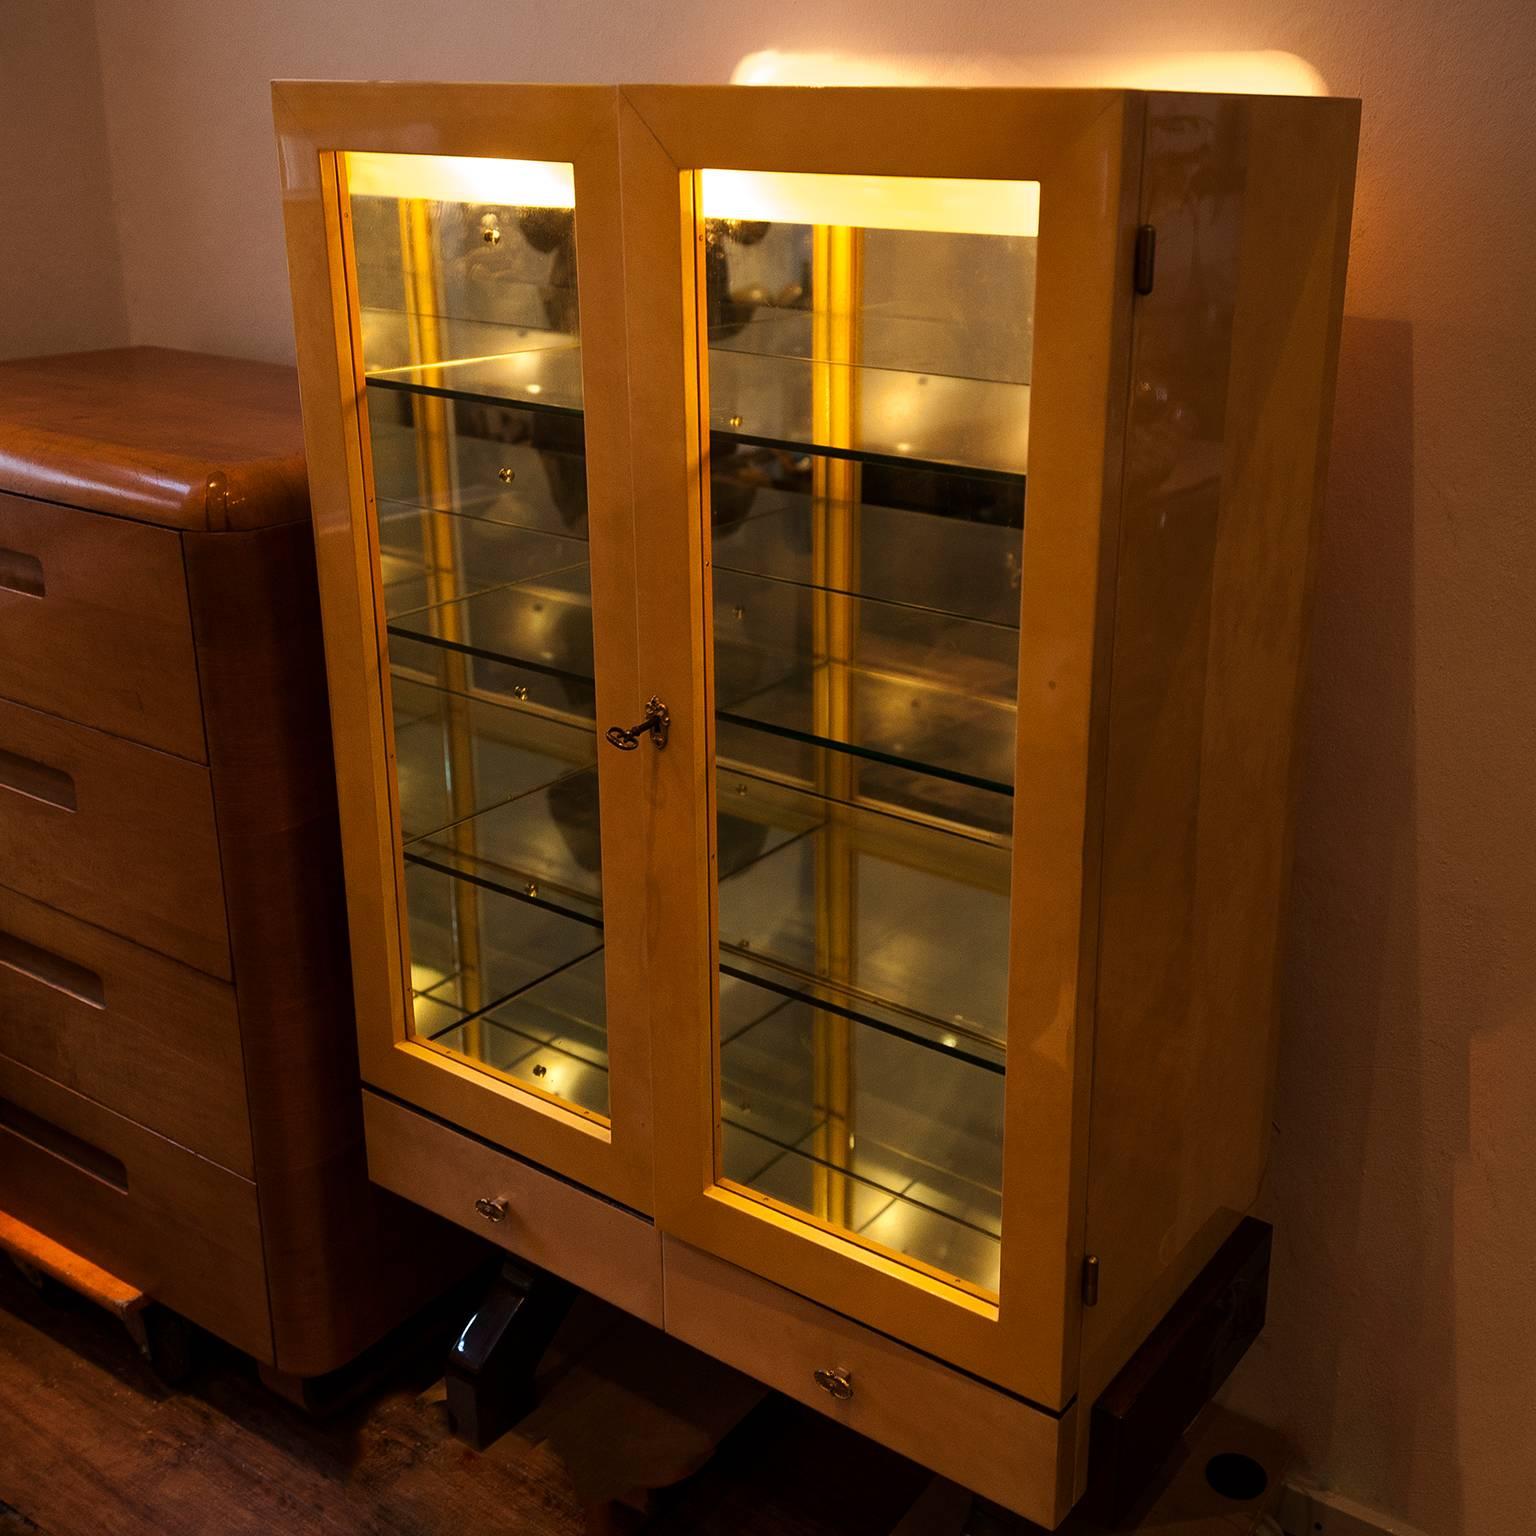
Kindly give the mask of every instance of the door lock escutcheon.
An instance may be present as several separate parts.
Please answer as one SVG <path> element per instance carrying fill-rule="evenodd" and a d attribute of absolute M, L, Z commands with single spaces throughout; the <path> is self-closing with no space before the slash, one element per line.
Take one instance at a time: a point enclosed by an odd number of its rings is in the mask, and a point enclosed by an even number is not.
<path fill-rule="evenodd" d="M 670 712 L 659 698 L 653 695 L 646 704 L 644 719 L 632 728 L 613 726 L 608 728 L 605 735 L 607 741 L 622 752 L 637 749 L 642 738 L 648 734 L 658 749 L 664 749 L 667 743 L 670 725 Z"/>

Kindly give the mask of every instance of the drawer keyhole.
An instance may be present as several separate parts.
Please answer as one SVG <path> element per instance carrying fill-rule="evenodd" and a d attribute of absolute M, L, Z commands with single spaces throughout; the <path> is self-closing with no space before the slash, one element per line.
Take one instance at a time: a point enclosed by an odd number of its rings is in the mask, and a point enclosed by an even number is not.
<path fill-rule="evenodd" d="M 850 1373 L 842 1369 L 819 1369 L 813 1372 L 813 1379 L 818 1386 L 839 1402 L 850 1400 L 854 1394 L 853 1386 Z"/>
<path fill-rule="evenodd" d="M 489 1222 L 498 1223 L 505 1219 L 508 1211 L 508 1202 L 503 1198 L 481 1197 L 475 1200 L 474 1209 Z"/>

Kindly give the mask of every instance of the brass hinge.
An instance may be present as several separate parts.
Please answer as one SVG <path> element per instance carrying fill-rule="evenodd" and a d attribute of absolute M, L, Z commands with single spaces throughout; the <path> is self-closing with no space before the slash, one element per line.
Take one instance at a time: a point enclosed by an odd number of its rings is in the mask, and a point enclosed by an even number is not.
<path fill-rule="evenodd" d="M 1156 249 L 1156 227 L 1147 223 L 1137 229 L 1133 262 L 1134 290 L 1139 297 L 1149 295 L 1153 290 L 1155 275 Z"/>
<path fill-rule="evenodd" d="M 1087 1307 L 1095 1307 L 1099 1298 L 1099 1275 L 1100 1271 L 1099 1260 L 1096 1255 L 1086 1255 L 1083 1260 L 1081 1289 L 1083 1305 Z"/>

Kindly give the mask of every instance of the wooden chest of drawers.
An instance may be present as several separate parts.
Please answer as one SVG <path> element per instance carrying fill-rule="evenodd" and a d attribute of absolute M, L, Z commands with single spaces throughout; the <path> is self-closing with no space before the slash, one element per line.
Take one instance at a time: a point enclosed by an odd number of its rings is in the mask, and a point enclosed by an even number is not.
<path fill-rule="evenodd" d="M 0 363 L 0 1207 L 284 1373 L 314 1377 L 346 1363 L 454 1272 L 434 1219 L 367 1183 L 358 1093 L 326 700 L 296 383 L 290 370 L 153 348 Z"/>

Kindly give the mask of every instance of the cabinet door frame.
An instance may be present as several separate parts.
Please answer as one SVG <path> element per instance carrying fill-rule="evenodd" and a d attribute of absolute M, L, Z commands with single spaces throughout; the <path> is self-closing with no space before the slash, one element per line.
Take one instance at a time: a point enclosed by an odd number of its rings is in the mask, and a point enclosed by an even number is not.
<path fill-rule="evenodd" d="M 561 161 L 575 167 L 576 240 L 587 466 L 598 738 L 605 724 L 638 718 L 633 514 L 631 502 L 616 92 L 610 87 L 276 82 L 273 87 L 335 747 L 360 1060 L 366 1082 L 636 1209 L 648 1213 L 652 1203 L 650 1050 L 644 979 L 645 883 L 632 875 L 644 856 L 638 786 L 599 751 L 610 1109 L 609 1123 L 416 1041 L 408 1033 L 409 964 L 387 654 L 357 300 L 350 274 L 350 214 L 345 185 L 346 151 Z"/>
<path fill-rule="evenodd" d="M 657 1218 L 664 1230 L 1059 1413 L 1073 1401 L 1078 1357 L 1108 646 L 1102 643 L 1112 607 L 1143 110 L 1138 93 L 1113 91 L 626 87 L 620 89 L 630 356 L 637 360 L 630 397 L 640 561 L 642 685 L 671 706 L 672 742 L 665 753 L 645 755 L 654 1073 Z M 717 1186 L 716 911 L 710 577 L 700 371 L 703 325 L 693 201 L 697 170 L 709 168 L 1039 181 L 1041 205 L 1023 573 L 1010 949 L 1001 1282 L 996 1304 L 765 1203 Z"/>

